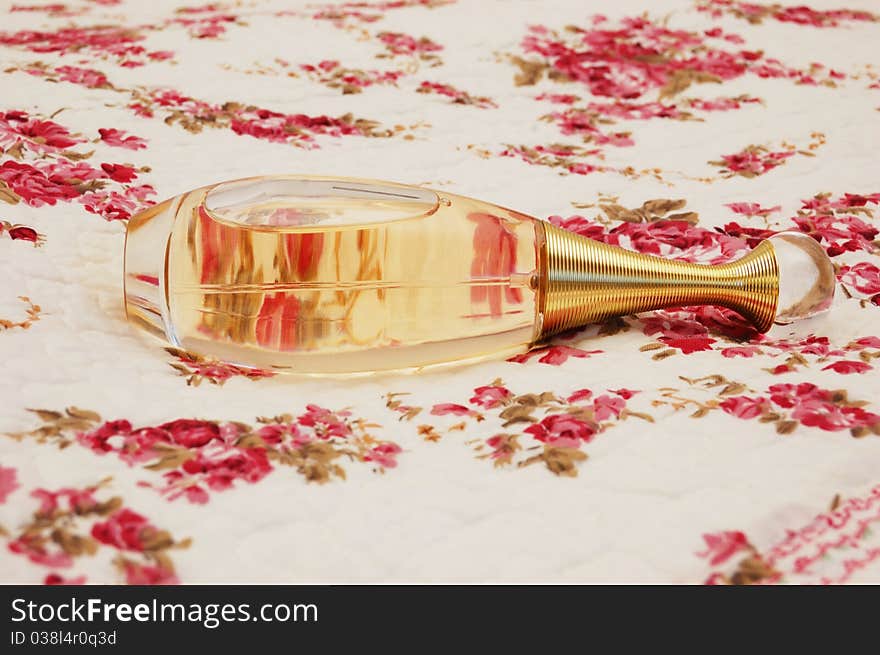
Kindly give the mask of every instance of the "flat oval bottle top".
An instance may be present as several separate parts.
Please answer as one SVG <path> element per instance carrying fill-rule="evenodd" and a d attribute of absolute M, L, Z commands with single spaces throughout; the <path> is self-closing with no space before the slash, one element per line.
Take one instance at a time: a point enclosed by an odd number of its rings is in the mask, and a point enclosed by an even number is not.
<path fill-rule="evenodd" d="M 438 195 L 433 191 L 416 187 L 385 183 L 368 182 L 341 178 L 317 178 L 285 176 L 250 178 L 221 183 L 209 190 L 205 199 L 205 208 L 217 221 L 267 230 L 296 231 L 314 226 L 320 229 L 385 223 L 427 216 L 436 211 L 440 201 Z"/>

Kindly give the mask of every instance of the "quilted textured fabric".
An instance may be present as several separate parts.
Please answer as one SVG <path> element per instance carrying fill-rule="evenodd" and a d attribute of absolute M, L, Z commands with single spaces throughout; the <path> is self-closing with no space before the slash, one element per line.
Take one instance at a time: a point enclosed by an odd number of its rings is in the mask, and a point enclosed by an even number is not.
<path fill-rule="evenodd" d="M 4 2 L 0 32 L 0 400 L 0 579 L 4 582 L 597 582 L 756 583 L 880 582 L 880 263 L 877 237 L 880 224 L 880 70 L 876 65 L 880 18 L 871 0 L 813 0 L 810 8 L 734 0 L 585 2 L 581 0 L 374 0 L 338 3 L 274 1 L 183 6 L 180 0 L 73 0 L 50 3 Z M 773 230 L 798 229 L 818 239 L 835 263 L 840 283 L 832 312 L 759 336 L 734 313 L 716 308 L 683 308 L 628 317 L 562 336 L 548 347 L 521 357 L 437 372 L 344 380 L 296 379 L 207 361 L 139 335 L 124 319 L 121 284 L 125 220 L 154 202 L 213 181 L 273 173 L 311 173 L 377 178 L 430 186 L 512 207 L 590 237 L 644 252 L 706 263 L 736 259 Z"/>

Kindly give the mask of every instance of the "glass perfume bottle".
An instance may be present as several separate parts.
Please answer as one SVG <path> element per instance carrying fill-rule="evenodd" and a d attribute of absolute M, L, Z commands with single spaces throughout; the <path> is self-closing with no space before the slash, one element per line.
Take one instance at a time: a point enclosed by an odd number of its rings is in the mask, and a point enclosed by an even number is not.
<path fill-rule="evenodd" d="M 674 306 L 706 304 L 721 305 L 737 311 L 763 333 L 774 323 L 809 317 L 829 308 L 835 287 L 833 267 L 819 244 L 801 233 L 781 233 L 764 241 L 739 261 L 717 266 L 698 265 L 640 254 L 584 238 L 527 215 L 470 198 L 394 183 L 340 178 L 275 176 L 243 179 L 200 188 L 158 204 L 131 218 L 127 227 L 124 282 L 128 319 L 187 351 L 245 366 L 307 374 L 352 374 L 391 370 L 417 370 L 430 366 L 503 357 L 528 350 L 561 331 L 616 316 Z"/>

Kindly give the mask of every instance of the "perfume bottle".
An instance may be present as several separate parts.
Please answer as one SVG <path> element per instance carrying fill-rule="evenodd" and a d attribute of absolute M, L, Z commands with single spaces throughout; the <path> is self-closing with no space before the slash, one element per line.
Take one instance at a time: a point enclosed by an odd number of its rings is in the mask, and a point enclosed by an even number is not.
<path fill-rule="evenodd" d="M 725 265 L 705 266 L 644 255 L 584 238 L 521 213 L 477 200 L 418 187 L 356 179 L 292 176 L 269 176 L 231 181 L 196 189 L 149 208 L 129 220 L 126 238 L 124 285 L 127 318 L 177 346 L 200 355 L 250 367 L 309 374 L 352 374 L 391 370 L 416 370 L 436 365 L 509 356 L 530 349 L 558 332 L 611 317 L 673 306 L 710 304 L 733 308 L 763 333 L 773 324 L 811 316 L 829 308 L 836 284 L 832 265 L 816 240 L 799 233 L 781 233 L 762 242 L 742 259 Z"/>

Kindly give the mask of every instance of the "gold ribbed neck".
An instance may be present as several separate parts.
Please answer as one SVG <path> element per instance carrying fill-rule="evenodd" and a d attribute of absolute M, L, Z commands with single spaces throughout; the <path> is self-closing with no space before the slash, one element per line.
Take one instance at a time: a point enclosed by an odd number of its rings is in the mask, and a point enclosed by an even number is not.
<path fill-rule="evenodd" d="M 772 244 L 765 240 L 743 258 L 734 262 L 715 266 L 688 263 L 637 253 L 586 238 L 541 221 L 538 225 L 540 248 L 539 310 L 543 317 L 541 338 L 572 328 L 601 321 L 611 317 L 670 307 L 703 304 L 723 306 L 736 311 L 752 323 L 759 332 L 766 332 L 773 323 L 777 307 L 779 283 L 778 267 Z"/>

